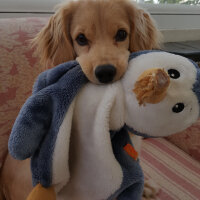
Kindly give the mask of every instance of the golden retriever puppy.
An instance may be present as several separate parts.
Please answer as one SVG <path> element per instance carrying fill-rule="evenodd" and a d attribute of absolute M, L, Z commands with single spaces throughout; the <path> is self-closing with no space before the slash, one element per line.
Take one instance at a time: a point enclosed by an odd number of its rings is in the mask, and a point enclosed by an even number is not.
<path fill-rule="evenodd" d="M 50 18 L 49 22 L 36 37 L 33 41 L 36 51 L 40 57 L 42 65 L 46 67 L 52 67 L 70 60 L 77 59 L 81 66 L 83 71 L 91 82 L 102 84 L 112 82 L 118 80 L 125 73 L 130 52 L 148 49 L 159 48 L 159 33 L 154 24 L 149 14 L 144 11 L 131 2 L 126 0 L 81 0 L 68 3 L 63 3 L 59 5 L 57 10 L 54 15 Z M 8 155 L 1 171 L 0 184 L 1 193 L 0 200 L 6 199 L 7 200 L 25 200 L 32 188 L 30 168 L 30 160 L 22 161 L 16 161 Z"/>
<path fill-rule="evenodd" d="M 57 11 L 54 16 L 52 16 L 48 24 L 37 36 L 33 42 L 44 66 L 54 66 L 70 60 L 77 59 L 89 80 L 95 83 L 108 83 L 120 79 L 126 70 L 129 53 L 134 51 L 158 48 L 159 46 L 159 33 L 149 15 L 141 9 L 137 8 L 132 2 L 124 0 L 84 0 L 80 1 L 76 1 L 59 5 Z"/>

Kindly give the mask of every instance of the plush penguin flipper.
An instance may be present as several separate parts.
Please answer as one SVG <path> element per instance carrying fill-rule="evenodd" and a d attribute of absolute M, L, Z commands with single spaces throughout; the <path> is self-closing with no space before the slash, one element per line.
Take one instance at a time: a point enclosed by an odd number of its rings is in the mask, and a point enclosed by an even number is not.
<path fill-rule="evenodd" d="M 52 106 L 51 97 L 45 89 L 45 88 L 50 86 L 50 85 L 54 84 L 63 76 L 76 66 L 79 64 L 75 61 L 64 63 L 52 69 L 46 71 L 40 74 L 37 79 L 34 85 L 33 90 L 33 94 L 26 102 L 22 108 L 14 124 L 9 141 L 9 150 L 11 154 L 14 158 L 22 160 L 32 156 L 38 147 L 45 133 L 47 132 L 50 125 L 52 113 Z"/>
<path fill-rule="evenodd" d="M 32 156 L 38 147 L 44 135 L 48 130 L 51 120 L 51 100 L 48 96 L 42 95 L 38 93 L 29 98 L 24 105 L 21 110 L 14 124 L 9 140 L 8 146 L 10 154 L 15 158 L 18 159 L 22 160 Z"/>
<path fill-rule="evenodd" d="M 32 156 L 38 148 L 45 135 L 48 133 L 51 125 L 51 121 L 57 111 L 56 108 L 60 103 L 60 102 L 65 101 L 65 108 L 61 108 L 62 110 L 67 109 L 62 112 L 66 112 L 73 99 L 77 93 L 80 88 L 87 82 L 87 80 L 80 67 L 76 61 L 72 62 L 64 63 L 53 69 L 47 71 L 41 74 L 35 84 L 34 89 L 33 95 L 30 97 L 28 99 L 23 106 L 14 124 L 10 137 L 8 146 L 11 154 L 14 158 L 22 160 Z"/>
<path fill-rule="evenodd" d="M 56 200 L 56 194 L 53 186 L 48 188 L 44 188 L 41 184 L 39 184 L 35 186 L 29 195 L 26 200 Z"/>

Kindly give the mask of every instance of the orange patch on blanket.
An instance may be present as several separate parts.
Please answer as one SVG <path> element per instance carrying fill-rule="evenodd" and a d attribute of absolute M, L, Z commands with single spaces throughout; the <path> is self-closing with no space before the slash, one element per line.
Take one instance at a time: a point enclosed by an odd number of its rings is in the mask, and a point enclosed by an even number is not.
<path fill-rule="evenodd" d="M 124 149 L 128 154 L 130 156 L 135 160 L 137 160 L 138 156 L 138 152 L 135 150 L 131 144 L 126 144 L 124 147 Z"/>

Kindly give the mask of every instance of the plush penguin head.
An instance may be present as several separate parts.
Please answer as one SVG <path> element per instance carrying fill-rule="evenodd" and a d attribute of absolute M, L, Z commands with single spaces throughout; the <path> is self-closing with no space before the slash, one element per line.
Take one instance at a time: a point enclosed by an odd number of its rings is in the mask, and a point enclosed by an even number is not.
<path fill-rule="evenodd" d="M 145 51 L 131 54 L 128 69 L 122 80 L 125 93 L 126 109 L 126 115 L 125 119 L 126 125 L 140 135 L 157 136 L 167 136 L 185 129 L 194 123 L 198 119 L 200 112 L 200 70 L 196 64 L 184 57 L 160 51 Z M 168 75 L 170 81 L 164 97 L 160 102 L 152 104 L 153 103 L 147 103 L 144 105 L 139 105 L 135 94 L 133 91 L 134 86 L 138 79 L 144 71 L 151 69 L 152 68 L 156 68 L 163 69 Z"/>

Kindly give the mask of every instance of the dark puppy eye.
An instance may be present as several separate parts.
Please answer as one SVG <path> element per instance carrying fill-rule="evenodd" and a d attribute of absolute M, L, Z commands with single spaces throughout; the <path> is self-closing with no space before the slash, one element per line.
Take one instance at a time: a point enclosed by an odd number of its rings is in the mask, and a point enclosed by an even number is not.
<path fill-rule="evenodd" d="M 174 69 L 169 69 L 168 72 L 169 76 L 173 79 L 178 79 L 180 76 L 180 72 Z"/>
<path fill-rule="evenodd" d="M 85 36 L 84 34 L 79 34 L 76 39 L 77 43 L 81 46 L 89 45 L 88 44 L 88 40 Z"/>
<path fill-rule="evenodd" d="M 183 111 L 185 107 L 186 106 L 182 103 L 178 103 L 174 105 L 172 109 L 173 112 L 175 113 L 179 113 Z"/>
<path fill-rule="evenodd" d="M 127 37 L 127 32 L 124 30 L 120 30 L 122 29 L 118 30 L 116 34 L 115 39 L 117 42 L 124 41 Z"/>

